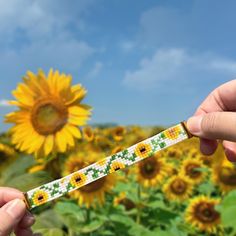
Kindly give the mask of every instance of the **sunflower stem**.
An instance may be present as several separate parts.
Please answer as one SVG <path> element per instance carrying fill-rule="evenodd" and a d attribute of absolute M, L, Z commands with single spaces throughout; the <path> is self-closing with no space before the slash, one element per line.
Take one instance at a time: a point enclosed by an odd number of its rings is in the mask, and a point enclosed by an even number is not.
<path fill-rule="evenodd" d="M 90 209 L 88 208 L 86 208 L 86 223 L 89 224 L 90 222 Z"/>

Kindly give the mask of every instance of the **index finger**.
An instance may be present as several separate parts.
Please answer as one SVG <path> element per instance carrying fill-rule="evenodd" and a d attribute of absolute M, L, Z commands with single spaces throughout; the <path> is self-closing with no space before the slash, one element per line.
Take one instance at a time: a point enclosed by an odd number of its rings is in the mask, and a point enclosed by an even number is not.
<path fill-rule="evenodd" d="M 212 112 L 223 111 L 235 111 L 236 109 L 236 80 L 233 80 L 223 84 L 211 92 L 198 108 L 196 112 L 195 111 L 195 115 L 199 115 Z"/>
<path fill-rule="evenodd" d="M 23 200 L 24 198 L 23 193 L 16 189 L 11 188 L 7 187 L 0 187 L 0 207 L 7 203 L 8 202 L 14 199 L 18 198 Z"/>

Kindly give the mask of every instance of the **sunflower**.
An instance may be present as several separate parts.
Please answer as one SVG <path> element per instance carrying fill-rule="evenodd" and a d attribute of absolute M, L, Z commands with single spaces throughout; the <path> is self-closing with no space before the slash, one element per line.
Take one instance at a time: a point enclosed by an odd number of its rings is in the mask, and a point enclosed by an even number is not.
<path fill-rule="evenodd" d="M 78 188 L 82 186 L 86 183 L 87 178 L 85 174 L 81 173 L 77 173 L 77 172 L 73 174 L 70 179 L 70 183 L 73 187 L 77 187 Z"/>
<path fill-rule="evenodd" d="M 170 128 L 164 131 L 163 133 L 166 138 L 171 139 L 177 139 L 179 135 L 181 130 L 179 126 L 175 126 L 175 127 Z"/>
<path fill-rule="evenodd" d="M 35 153 L 36 156 L 46 156 L 53 152 L 66 152 L 67 149 L 75 146 L 75 139 L 81 138 L 81 133 L 78 127 L 85 125 L 90 115 L 90 107 L 81 103 L 81 100 L 86 96 L 86 90 L 79 84 L 71 86 L 71 81 L 72 79 L 70 75 L 61 74 L 57 71 L 50 70 L 50 71 L 47 77 L 42 70 L 39 70 L 38 75 L 28 71 L 26 76 L 23 79 L 25 83 L 20 83 L 15 91 L 12 92 L 17 101 L 11 101 L 10 103 L 17 106 L 19 110 L 8 114 L 6 117 L 6 122 L 15 123 L 15 126 L 11 128 L 12 136 L 12 141 L 20 151 L 24 151 L 30 154 Z"/>
<path fill-rule="evenodd" d="M 204 179 L 206 175 L 206 173 L 200 170 L 199 169 L 199 168 L 203 168 L 204 166 L 202 161 L 198 159 L 194 158 L 195 159 L 190 158 L 186 158 L 182 163 L 181 169 L 180 172 L 181 174 L 186 176 L 191 179 L 192 183 L 195 184 L 201 183 Z"/>
<path fill-rule="evenodd" d="M 125 192 L 121 192 L 118 196 L 114 198 L 113 203 L 114 206 L 123 205 L 127 211 L 131 210 L 131 209 L 135 208 L 135 203 L 131 200 L 128 198 L 127 197 Z"/>
<path fill-rule="evenodd" d="M 85 204 L 86 207 L 94 207 L 98 204 L 102 205 L 105 200 L 105 194 L 111 191 L 115 184 L 116 176 L 112 174 L 111 175 L 103 177 L 76 190 L 69 193 L 70 196 L 78 201 L 78 204 L 81 205 Z M 64 170 L 63 174 L 66 175 L 73 172 L 85 167 L 99 160 L 103 160 L 104 156 L 100 154 L 93 152 L 89 152 L 87 153 L 75 153 L 70 156 L 67 160 L 64 165 Z M 87 177 L 77 173 L 71 176 L 71 184 L 78 187 L 82 186 Z"/>
<path fill-rule="evenodd" d="M 115 141 L 119 141 L 123 140 L 125 133 L 126 135 L 126 131 L 125 127 L 121 126 L 116 126 L 118 127 L 113 128 L 111 132 L 112 136 Z"/>
<path fill-rule="evenodd" d="M 221 165 L 222 166 L 214 167 L 212 170 L 212 182 L 219 186 L 220 190 L 224 193 L 226 193 L 234 189 L 236 189 L 236 169 L 233 163 L 232 163 L 225 159 Z"/>
<path fill-rule="evenodd" d="M 182 156 L 182 151 L 176 147 L 169 147 L 171 148 L 166 148 L 168 149 L 164 150 L 163 155 L 163 157 L 176 159 L 180 159 Z"/>
<path fill-rule="evenodd" d="M 83 135 L 84 139 L 88 141 L 88 142 L 92 142 L 94 139 L 94 134 L 93 129 L 89 126 L 85 126 L 87 127 L 84 127 L 82 131 L 83 131 Z"/>
<path fill-rule="evenodd" d="M 197 228 L 201 231 L 204 231 L 210 233 L 216 233 L 217 229 L 218 224 L 219 226 L 220 220 L 220 215 L 215 209 L 215 205 L 219 204 L 219 200 L 206 197 L 207 196 L 198 196 L 200 197 L 196 197 L 190 201 L 190 203 L 186 210 L 185 220 L 193 226 Z"/>
<path fill-rule="evenodd" d="M 109 172 L 112 173 L 120 169 L 124 169 L 126 167 L 124 163 L 117 161 L 113 161 L 110 168 Z"/>
<path fill-rule="evenodd" d="M 145 159 L 137 164 L 135 168 L 135 171 L 137 175 L 137 181 L 145 187 L 157 186 L 156 185 L 161 183 L 166 176 L 171 173 L 171 165 L 169 164 L 163 159 L 158 158 L 158 156 L 154 155 L 152 157 Z"/>
<path fill-rule="evenodd" d="M 37 206 L 38 206 L 47 202 L 48 198 L 48 193 L 46 191 L 42 190 L 39 190 L 35 192 L 32 198 L 33 204 Z"/>
<path fill-rule="evenodd" d="M 163 188 L 163 191 L 167 199 L 180 202 L 184 200 L 188 199 L 192 192 L 193 187 L 189 179 L 189 178 L 186 177 L 182 175 L 177 175 L 179 176 L 174 176 L 169 179 L 165 184 Z"/>
<path fill-rule="evenodd" d="M 138 144 L 137 145 L 135 148 L 135 152 L 136 156 L 143 158 L 145 158 L 149 157 L 152 151 L 151 146 L 151 145 L 147 143 L 142 142 Z"/>
<path fill-rule="evenodd" d="M 99 152 L 99 150 L 102 151 L 109 151 L 109 153 L 112 147 L 112 143 L 106 136 L 102 135 L 97 135 L 95 138 L 95 147 L 97 147 Z"/>

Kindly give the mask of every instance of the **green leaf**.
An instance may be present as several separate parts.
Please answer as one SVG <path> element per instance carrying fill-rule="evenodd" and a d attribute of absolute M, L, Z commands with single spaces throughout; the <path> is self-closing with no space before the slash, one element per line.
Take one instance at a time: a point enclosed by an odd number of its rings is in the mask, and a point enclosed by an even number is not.
<path fill-rule="evenodd" d="M 151 231 L 143 226 L 134 222 L 132 223 L 134 224 L 132 224 L 130 229 L 127 231 L 131 234 L 129 235 L 142 236 L 156 236 L 157 234 L 155 232 Z"/>
<path fill-rule="evenodd" d="M 34 174 L 28 173 L 22 174 L 18 176 L 15 176 L 11 178 L 6 182 L 7 184 L 7 186 L 20 189 L 22 191 L 27 191 L 31 189 L 46 183 L 52 180 L 48 173 L 43 171 L 39 171 L 41 172 L 32 173 Z"/>
<path fill-rule="evenodd" d="M 173 212 L 170 210 L 169 210 L 162 208 L 158 208 L 149 212 L 148 218 L 150 218 L 159 223 L 169 224 L 171 220 L 175 219 L 178 215 L 177 213 Z"/>
<path fill-rule="evenodd" d="M 97 230 L 102 226 L 104 222 L 102 221 L 97 220 L 93 220 L 90 224 L 88 224 L 81 228 L 80 232 L 83 233 L 89 233 L 93 232 Z"/>
<path fill-rule="evenodd" d="M 216 205 L 216 210 L 220 212 L 221 214 L 221 218 L 222 224 L 226 227 L 232 227 L 235 231 L 236 229 L 236 219 L 235 214 L 236 216 L 236 191 L 233 191 L 224 197 L 224 198 L 221 203 L 217 206 Z"/>
<path fill-rule="evenodd" d="M 210 195 L 211 193 L 215 191 L 215 186 L 210 182 L 205 182 L 198 186 L 197 190 L 201 193 L 206 195 Z"/>
<path fill-rule="evenodd" d="M 40 229 L 34 232 L 35 233 L 37 233 L 44 236 L 65 236 L 65 234 L 61 229 L 55 228 L 48 228 L 44 229 Z"/>
<path fill-rule="evenodd" d="M 1 184 L 7 183 L 9 180 L 18 176 L 26 173 L 27 168 L 31 167 L 35 162 L 35 161 L 32 156 L 19 156 L 14 162 L 7 166 L 1 174 L 1 181 L 0 179 Z"/>
<path fill-rule="evenodd" d="M 47 210 L 40 214 L 41 215 L 36 216 L 36 221 L 34 225 L 33 224 L 33 229 L 35 232 L 39 232 L 39 231 L 47 229 L 47 230 L 50 229 L 54 228 L 55 229 L 59 229 L 63 227 L 63 224 L 57 216 L 53 210 Z"/>
<path fill-rule="evenodd" d="M 78 205 L 73 202 L 69 201 L 65 201 L 61 202 L 57 202 L 57 203 L 54 208 L 56 212 L 62 215 L 72 214 L 75 215 L 82 215 L 81 210 L 81 209 Z"/>
<path fill-rule="evenodd" d="M 76 204 L 73 202 L 67 201 L 63 201 L 65 202 L 58 202 L 55 207 L 54 209 L 56 213 L 58 213 L 59 218 L 62 220 L 67 227 L 68 228 L 73 231 L 79 233 L 84 224 L 84 217 L 82 213 L 82 209 Z"/>
<path fill-rule="evenodd" d="M 134 222 L 131 218 L 125 215 L 124 215 L 113 214 L 109 216 L 109 218 L 111 221 L 120 223 L 125 225 L 128 226 L 132 225 Z"/>
<path fill-rule="evenodd" d="M 151 208 L 156 208 L 154 209 L 159 208 L 166 208 L 166 207 L 163 201 L 159 201 L 157 200 L 149 203 L 147 203 L 147 206 Z"/>

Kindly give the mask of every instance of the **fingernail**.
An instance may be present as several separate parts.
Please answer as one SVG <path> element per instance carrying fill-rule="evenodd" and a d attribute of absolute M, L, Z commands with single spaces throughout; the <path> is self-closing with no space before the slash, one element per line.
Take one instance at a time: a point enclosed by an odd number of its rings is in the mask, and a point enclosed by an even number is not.
<path fill-rule="evenodd" d="M 225 154 L 227 158 L 230 162 L 232 162 L 236 164 L 236 153 L 234 151 L 227 148 L 223 151 L 225 151 Z"/>
<path fill-rule="evenodd" d="M 15 199 L 11 201 L 4 205 L 3 208 L 12 218 L 17 219 L 23 215 L 25 211 L 26 207 L 24 202 L 22 200 L 18 199 Z"/>
<path fill-rule="evenodd" d="M 28 225 L 30 225 L 34 224 L 35 220 L 34 216 L 29 215 L 25 217 L 25 220 Z"/>
<path fill-rule="evenodd" d="M 191 133 L 195 135 L 199 135 L 201 132 L 201 122 L 203 117 L 201 116 L 194 116 L 190 118 L 189 118 L 187 122 L 187 127 L 190 132 Z"/>

